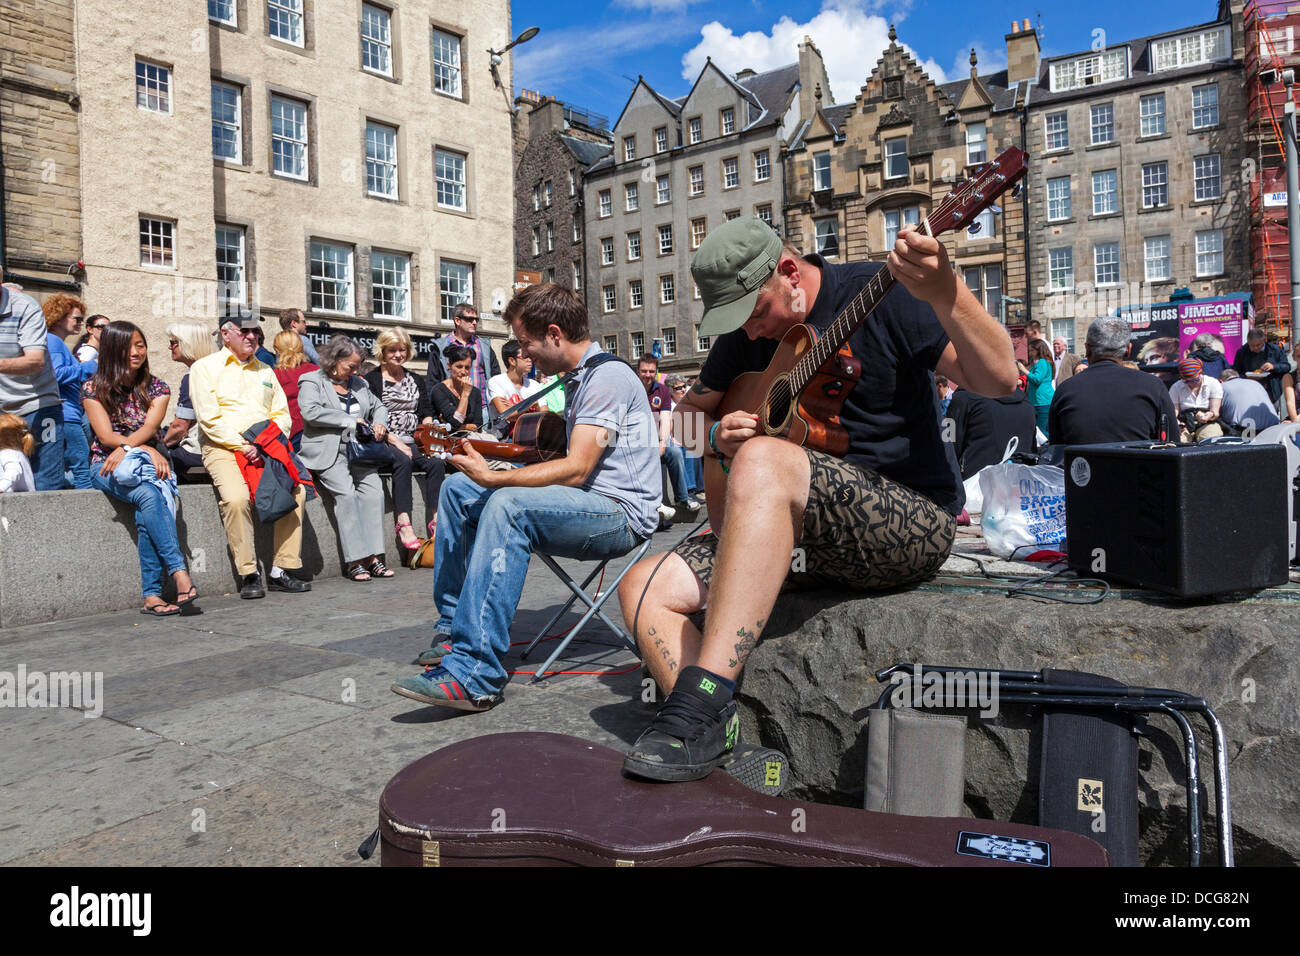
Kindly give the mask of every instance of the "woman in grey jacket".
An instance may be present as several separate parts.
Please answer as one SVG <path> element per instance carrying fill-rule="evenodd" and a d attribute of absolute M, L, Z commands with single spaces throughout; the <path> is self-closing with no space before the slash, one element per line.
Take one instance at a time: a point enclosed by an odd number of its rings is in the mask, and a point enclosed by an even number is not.
<path fill-rule="evenodd" d="M 312 471 L 317 487 L 326 489 L 333 499 L 340 546 L 348 579 L 359 582 L 395 576 L 383 563 L 384 492 L 376 461 L 349 462 L 348 445 L 357 438 L 358 422 L 371 427 L 376 444 L 387 441 L 387 412 L 357 373 L 364 358 L 358 345 L 346 335 L 336 335 L 319 350 L 321 369 L 304 374 L 299 381 L 298 403 L 304 426 L 299 458 Z"/>

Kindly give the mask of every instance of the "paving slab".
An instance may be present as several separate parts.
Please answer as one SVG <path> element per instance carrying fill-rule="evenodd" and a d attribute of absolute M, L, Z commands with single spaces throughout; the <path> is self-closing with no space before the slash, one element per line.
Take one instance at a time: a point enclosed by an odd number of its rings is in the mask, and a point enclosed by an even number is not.
<path fill-rule="evenodd" d="M 12 860 L 10 866 L 118 866 L 123 864 L 154 866 L 302 866 L 379 865 L 378 853 L 366 863 L 354 852 L 377 822 L 377 807 L 369 802 L 326 791 L 284 775 L 270 774 L 149 813 L 97 832 Z"/>
<path fill-rule="evenodd" d="M 53 769 L 12 782 L 0 794 L 0 838 L 0 863 L 81 837 L 185 800 L 195 800 L 212 791 L 266 774 L 263 768 L 162 739 L 154 738 L 136 747 L 104 758 L 90 752 L 81 764 L 65 769 Z"/>

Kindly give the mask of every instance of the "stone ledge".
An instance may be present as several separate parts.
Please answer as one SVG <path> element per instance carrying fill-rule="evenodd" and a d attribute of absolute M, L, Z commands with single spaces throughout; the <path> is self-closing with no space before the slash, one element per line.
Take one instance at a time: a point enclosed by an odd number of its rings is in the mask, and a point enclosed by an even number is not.
<path fill-rule="evenodd" d="M 1244 865 L 1297 864 L 1300 852 L 1300 626 L 1294 601 L 1263 598 L 1233 603 L 1190 605 L 1124 591 L 1095 606 L 1071 606 L 1008 598 L 975 577 L 963 588 L 950 578 L 916 589 L 864 598 L 823 591 L 783 596 L 745 670 L 740 695 L 743 728 L 791 756 L 794 797 L 862 806 L 865 768 L 865 711 L 885 689 L 872 676 L 876 669 L 900 661 L 1036 671 L 1047 666 L 1097 673 L 1135 685 L 1167 687 L 1205 697 L 1226 728 L 1237 862 Z M 966 806 L 971 816 L 1037 823 L 1037 722 L 1023 707 L 1007 704 L 1005 714 L 991 721 L 971 720 L 966 739 Z M 1181 740 L 1170 720 L 1154 716 L 1140 750 L 1150 755 L 1151 768 L 1140 770 L 1141 858 L 1145 864 L 1186 864 L 1185 772 Z M 1217 863 L 1212 791 L 1213 758 L 1208 735 L 1198 723 L 1202 781 L 1209 804 L 1203 835 L 1203 862 Z"/>
<path fill-rule="evenodd" d="M 133 608 L 142 604 L 133 508 L 96 490 L 0 494 L 0 629 Z M 239 589 L 213 487 L 205 485 L 181 485 L 181 504 L 177 520 L 180 544 L 189 561 L 193 579 L 201 595 L 218 595 Z M 303 576 L 326 577 L 341 575 L 342 569 L 335 528 L 322 497 L 307 503 L 302 540 Z M 394 531 L 391 499 L 386 497 L 383 534 L 388 565 L 397 570 L 400 564 Z M 257 554 L 265 572 L 272 553 L 272 528 L 255 523 Z M 414 522 L 418 534 L 424 510 L 420 481 L 413 482 Z"/>

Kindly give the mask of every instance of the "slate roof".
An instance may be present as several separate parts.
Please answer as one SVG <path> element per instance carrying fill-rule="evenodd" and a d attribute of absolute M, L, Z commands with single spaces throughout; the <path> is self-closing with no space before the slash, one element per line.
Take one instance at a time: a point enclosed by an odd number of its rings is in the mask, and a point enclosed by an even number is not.
<path fill-rule="evenodd" d="M 1030 100 L 1031 109 L 1074 99 L 1090 98 L 1140 87 L 1169 83 L 1191 76 L 1240 67 L 1240 62 L 1230 58 L 1203 63 L 1181 68 L 1154 72 L 1154 52 L 1152 46 L 1155 41 L 1175 36 L 1209 30 L 1216 27 L 1229 27 L 1228 49 L 1231 48 L 1231 21 L 1220 20 L 1180 28 L 1108 45 L 1107 50 L 1128 48 L 1130 52 L 1130 74 L 1128 78 L 1086 86 L 1068 91 L 1052 92 L 1050 88 L 1050 72 L 1051 64 L 1089 55 L 1092 51 L 1082 50 L 1041 60 L 1037 84 Z"/>
<path fill-rule="evenodd" d="M 994 113 L 1014 109 L 1016 100 L 1017 90 L 1015 86 L 1008 86 L 1007 69 L 977 77 L 992 101 Z M 964 92 L 971 80 L 968 78 L 939 85 L 940 89 L 945 93 L 955 106 L 959 103 Z"/>
<path fill-rule="evenodd" d="M 561 134 L 560 139 L 563 144 L 583 167 L 588 167 L 603 157 L 611 154 L 613 147 L 608 143 L 595 142 Z"/>
<path fill-rule="evenodd" d="M 779 122 L 789 97 L 799 82 L 799 68 L 797 62 L 761 73 L 753 74 L 735 82 L 750 93 L 764 112 L 753 124 L 754 128 Z"/>

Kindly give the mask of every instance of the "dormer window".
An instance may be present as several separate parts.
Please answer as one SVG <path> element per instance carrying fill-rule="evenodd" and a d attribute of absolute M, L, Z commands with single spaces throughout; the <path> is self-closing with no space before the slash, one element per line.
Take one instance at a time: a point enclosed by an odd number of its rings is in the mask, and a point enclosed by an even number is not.
<path fill-rule="evenodd" d="M 1189 34 L 1151 42 L 1151 56 L 1154 66 L 1154 72 L 1181 68 L 1227 58 L 1231 55 L 1228 40 L 1228 26 L 1222 26 L 1203 32 Z"/>
<path fill-rule="evenodd" d="M 1129 52 L 1127 46 L 1107 51 L 1052 64 L 1051 71 L 1051 88 L 1053 92 L 1067 91 L 1127 78 L 1129 74 L 1128 61 Z"/>

